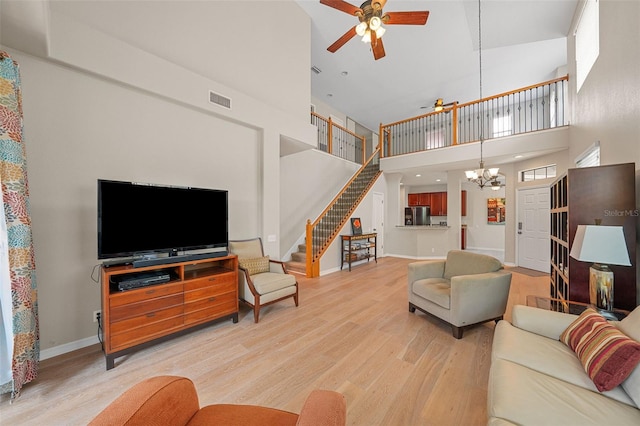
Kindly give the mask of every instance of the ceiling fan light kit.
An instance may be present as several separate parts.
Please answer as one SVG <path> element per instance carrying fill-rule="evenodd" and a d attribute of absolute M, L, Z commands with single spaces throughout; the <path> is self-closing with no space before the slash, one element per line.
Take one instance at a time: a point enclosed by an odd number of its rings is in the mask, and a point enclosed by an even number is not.
<path fill-rule="evenodd" d="M 429 14 L 429 11 L 417 11 L 413 12 L 409 11 L 383 13 L 382 9 L 388 0 L 368 0 L 362 3 L 359 8 L 342 0 L 320 0 L 320 3 L 357 17 L 361 22 L 350 29 L 326 50 L 334 53 L 356 35 L 362 37 L 362 41 L 366 43 L 371 43 L 374 59 L 377 60 L 385 56 L 385 52 L 381 37 L 385 34 L 386 28 L 382 25 L 425 25 Z"/>

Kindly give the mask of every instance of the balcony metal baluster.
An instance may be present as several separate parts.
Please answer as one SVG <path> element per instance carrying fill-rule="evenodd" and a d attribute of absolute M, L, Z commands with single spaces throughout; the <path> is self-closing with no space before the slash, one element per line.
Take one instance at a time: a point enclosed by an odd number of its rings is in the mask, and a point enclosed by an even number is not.
<path fill-rule="evenodd" d="M 384 155 L 397 155 L 424 150 L 436 149 L 441 147 L 478 141 L 481 133 L 484 139 L 518 134 L 567 125 L 565 109 L 566 105 L 564 94 L 566 90 L 568 77 L 561 78 L 476 101 L 454 105 L 458 119 L 453 123 L 451 109 L 432 113 L 390 124 L 381 126 L 381 138 L 384 142 Z M 453 126 L 456 126 L 457 141 L 453 139 Z"/>

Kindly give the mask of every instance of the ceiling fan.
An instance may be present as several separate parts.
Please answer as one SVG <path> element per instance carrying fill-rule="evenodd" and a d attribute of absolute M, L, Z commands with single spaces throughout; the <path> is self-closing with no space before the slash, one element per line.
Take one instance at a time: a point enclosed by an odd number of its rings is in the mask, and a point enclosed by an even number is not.
<path fill-rule="evenodd" d="M 357 17 L 360 23 L 351 28 L 335 42 L 327 48 L 328 51 L 334 53 L 352 38 L 357 35 L 361 36 L 364 42 L 370 42 L 375 60 L 377 60 L 385 56 L 385 52 L 381 37 L 386 30 L 382 25 L 425 25 L 429 15 L 429 11 L 408 11 L 386 12 L 381 11 L 388 0 L 366 0 L 359 8 L 342 0 L 320 0 L 320 3 Z"/>
<path fill-rule="evenodd" d="M 438 98 L 435 102 L 433 106 L 423 106 L 419 107 L 422 109 L 431 108 L 436 112 L 442 111 L 444 108 L 452 106 L 458 103 L 457 101 L 451 102 L 445 104 L 442 98 Z"/>

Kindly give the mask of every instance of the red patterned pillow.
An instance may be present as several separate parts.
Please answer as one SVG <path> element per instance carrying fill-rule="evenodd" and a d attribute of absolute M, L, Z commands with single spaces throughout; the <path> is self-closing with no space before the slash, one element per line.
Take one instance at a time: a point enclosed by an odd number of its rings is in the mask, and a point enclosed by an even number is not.
<path fill-rule="evenodd" d="M 633 340 L 628 337 L 618 329 L 612 325 L 592 308 L 587 308 L 562 334 L 559 339 L 572 349 L 577 355 L 585 370 L 599 391 L 608 391 L 622 383 L 631 373 L 640 360 L 640 343 Z"/>

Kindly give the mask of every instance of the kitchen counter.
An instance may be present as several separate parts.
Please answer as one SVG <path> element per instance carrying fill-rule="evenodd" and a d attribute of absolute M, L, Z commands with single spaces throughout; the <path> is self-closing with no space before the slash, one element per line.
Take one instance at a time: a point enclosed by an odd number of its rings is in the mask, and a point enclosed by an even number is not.
<path fill-rule="evenodd" d="M 418 230 L 445 230 L 450 229 L 450 226 L 442 225 L 397 225 L 396 227 L 397 229 Z"/>

